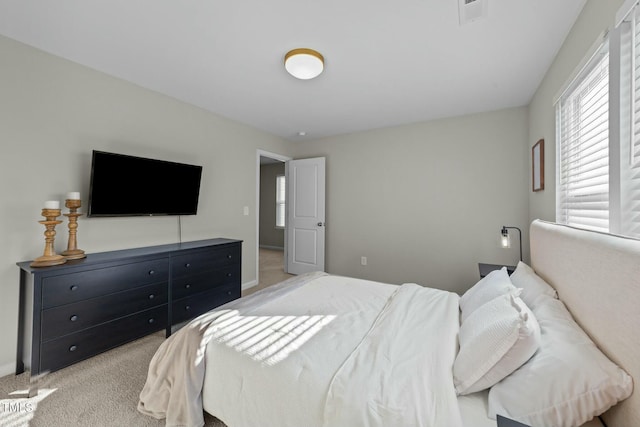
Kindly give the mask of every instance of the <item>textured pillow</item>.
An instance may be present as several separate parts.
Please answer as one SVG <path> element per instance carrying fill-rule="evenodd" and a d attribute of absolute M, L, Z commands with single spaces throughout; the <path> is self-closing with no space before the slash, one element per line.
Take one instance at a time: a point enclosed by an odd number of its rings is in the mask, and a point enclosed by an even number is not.
<path fill-rule="evenodd" d="M 518 295 L 518 291 L 511 282 L 505 266 L 501 269 L 492 271 L 473 286 L 462 295 L 459 302 L 461 313 L 461 322 L 464 322 L 470 314 L 483 305 L 497 297 L 507 294 L 511 294 Z"/>
<path fill-rule="evenodd" d="M 520 297 L 528 307 L 533 308 L 536 304 L 536 300 L 542 295 L 546 295 L 553 298 L 557 298 L 557 293 L 554 288 L 536 274 L 533 269 L 526 264 L 520 261 L 515 270 L 510 277 L 512 284 L 517 288 L 521 289 Z"/>
<path fill-rule="evenodd" d="M 541 345 L 537 353 L 519 369 L 491 388 L 488 401 L 489 407 L 489 417 L 495 419 L 497 413 L 532 426 L 544 426 L 567 427 L 580 425 L 599 415 L 618 402 L 630 396 L 633 386 L 631 377 L 606 357 L 579 326 L 560 300 L 544 297 L 538 303 L 535 313 L 541 327 Z"/>
<path fill-rule="evenodd" d="M 527 361 L 538 349 L 540 337 L 540 330 L 535 317 L 521 299 L 510 294 L 506 294 L 492 300 L 473 312 L 461 325 L 459 333 L 460 350 L 455 360 L 453 369 L 456 392 L 460 395 L 476 392 L 490 387 L 511 373 Z"/>

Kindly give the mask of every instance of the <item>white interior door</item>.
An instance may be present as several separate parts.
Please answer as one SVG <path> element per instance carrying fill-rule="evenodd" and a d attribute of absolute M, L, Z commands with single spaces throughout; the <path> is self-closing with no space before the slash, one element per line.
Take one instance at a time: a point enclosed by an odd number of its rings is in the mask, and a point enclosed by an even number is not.
<path fill-rule="evenodd" d="M 287 207 L 286 235 L 287 241 L 287 272 L 293 274 L 300 274 L 315 271 L 324 271 L 325 255 L 325 157 L 296 160 L 291 160 L 286 163 Z"/>

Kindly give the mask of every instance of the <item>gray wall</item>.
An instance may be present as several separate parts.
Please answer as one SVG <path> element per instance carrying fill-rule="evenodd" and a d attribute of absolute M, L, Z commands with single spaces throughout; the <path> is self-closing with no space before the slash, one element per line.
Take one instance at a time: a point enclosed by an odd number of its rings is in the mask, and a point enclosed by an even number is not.
<path fill-rule="evenodd" d="M 525 152 L 528 136 L 527 107 L 506 110 L 365 132 L 299 144 L 294 147 L 294 158 L 325 156 L 327 164 L 326 267 L 330 273 L 361 277 L 392 283 L 411 282 L 461 292 L 478 280 L 477 262 L 514 263 L 518 260 L 517 248 L 503 250 L 498 245 L 498 236 L 502 225 L 514 225 L 526 230 L 528 219 L 527 156 Z M 360 266 L 360 256 L 368 257 L 368 266 Z"/>
<path fill-rule="evenodd" d="M 0 37 L 0 192 L 3 200 L 0 212 L 0 287 L 0 375 L 10 372 L 14 366 L 18 308 L 18 270 L 16 262 L 35 258 L 44 252 L 44 227 L 39 224 L 41 209 L 45 200 L 62 200 L 68 191 L 80 191 L 86 209 L 91 157 L 91 150 L 95 149 L 203 165 L 204 169 L 198 216 L 182 217 L 182 237 L 184 241 L 218 237 L 243 239 L 242 281 L 246 284 L 256 280 L 256 149 L 288 154 L 290 143 L 159 94 Z M 176 242 L 179 238 L 177 217 L 133 218 L 83 218 L 79 220 L 78 246 L 88 252 L 94 252 Z M 66 246 L 66 222 L 57 229 L 56 249 L 61 252 Z M 244 206 L 249 207 L 249 216 L 242 215 Z"/>
<path fill-rule="evenodd" d="M 622 6 L 625 0 L 614 0 L 598 1 L 592 0 L 587 2 L 535 94 L 529 107 L 529 127 L 528 152 L 530 156 L 532 146 L 541 138 L 545 138 L 545 189 L 537 193 L 529 192 L 529 217 L 530 221 L 537 218 L 551 221 L 555 221 L 556 194 L 555 190 L 556 174 L 556 139 L 554 99 L 572 75 L 601 33 L 609 28 L 613 28 L 617 10 Z"/>
<path fill-rule="evenodd" d="M 275 197 L 276 195 L 276 176 L 285 174 L 285 163 L 277 163 L 272 164 L 262 165 L 260 169 L 260 202 L 259 245 L 272 248 L 284 248 L 284 230 L 275 227 L 276 209 Z"/>

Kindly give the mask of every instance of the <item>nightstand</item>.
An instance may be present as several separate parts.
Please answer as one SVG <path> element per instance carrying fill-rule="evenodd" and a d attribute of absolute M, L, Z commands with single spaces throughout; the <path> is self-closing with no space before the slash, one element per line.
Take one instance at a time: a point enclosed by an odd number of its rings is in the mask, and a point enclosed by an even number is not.
<path fill-rule="evenodd" d="M 528 425 L 521 423 L 500 415 L 498 413 L 497 418 L 497 426 L 500 427 L 529 427 Z"/>
<path fill-rule="evenodd" d="M 492 271 L 501 269 L 504 265 L 495 264 L 479 263 L 478 265 L 479 269 L 479 273 L 481 278 L 485 277 L 487 275 Z M 507 265 L 507 271 L 510 276 L 513 273 L 516 268 L 516 266 L 511 266 Z"/>

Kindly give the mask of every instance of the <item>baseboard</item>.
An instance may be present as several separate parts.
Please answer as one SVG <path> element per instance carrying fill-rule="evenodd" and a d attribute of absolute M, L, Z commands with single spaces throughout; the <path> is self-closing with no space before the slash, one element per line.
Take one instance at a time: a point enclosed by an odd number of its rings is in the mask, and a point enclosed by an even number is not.
<path fill-rule="evenodd" d="M 254 281 L 247 282 L 242 284 L 241 288 L 242 290 L 246 290 L 253 287 L 258 285 L 258 281 L 256 280 L 252 280 Z"/>
<path fill-rule="evenodd" d="M 3 377 L 15 373 L 15 371 L 16 365 L 15 362 L 7 364 L 3 365 L 0 365 L 0 377 Z"/>
<path fill-rule="evenodd" d="M 284 247 L 273 246 L 267 245 L 259 245 L 260 248 L 265 249 L 270 249 L 275 250 L 284 251 Z"/>

